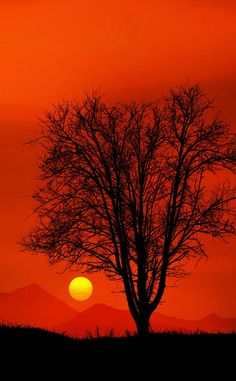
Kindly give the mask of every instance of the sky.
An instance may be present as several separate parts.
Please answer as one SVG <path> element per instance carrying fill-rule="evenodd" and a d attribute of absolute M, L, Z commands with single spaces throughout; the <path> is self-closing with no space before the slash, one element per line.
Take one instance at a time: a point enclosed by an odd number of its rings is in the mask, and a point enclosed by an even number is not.
<path fill-rule="evenodd" d="M 0 292 L 7 292 L 31 283 L 37 283 L 80 311 L 95 303 L 105 303 L 120 308 L 127 308 L 124 294 L 119 293 L 119 286 L 106 280 L 102 275 L 90 276 L 94 286 L 93 296 L 86 302 L 74 302 L 68 294 L 68 284 L 73 277 L 80 275 L 76 272 L 63 272 L 64 266 L 49 267 L 46 258 L 21 252 L 17 243 L 33 223 L 31 194 L 37 186 L 37 169 L 39 150 L 24 143 L 36 136 L 39 126 L 39 119 L 50 106 L 64 99 L 81 99 L 84 93 L 100 88 L 113 100 L 123 101 L 132 100 L 156 100 L 172 87 L 189 82 L 201 84 L 209 96 L 215 99 L 217 108 L 235 131 L 236 113 L 236 50 L 235 1 L 219 0 L 145 0 L 99 0 L 0 0 L 0 47 L 1 51 L 0 72 L 0 208 L 1 212 L 0 227 Z M 230 239 L 227 245 L 207 240 L 208 259 L 192 265 L 193 274 L 176 286 L 167 289 L 160 311 L 170 315 L 192 319 L 199 318 L 213 312 L 223 317 L 236 316 L 236 239 Z"/>

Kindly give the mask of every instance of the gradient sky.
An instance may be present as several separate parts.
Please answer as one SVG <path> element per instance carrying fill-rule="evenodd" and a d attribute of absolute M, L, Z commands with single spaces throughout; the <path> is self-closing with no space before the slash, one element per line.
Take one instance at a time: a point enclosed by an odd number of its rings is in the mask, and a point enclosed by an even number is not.
<path fill-rule="evenodd" d="M 102 88 L 111 99 L 122 100 L 136 99 L 140 100 L 157 99 L 171 87 L 188 81 L 201 83 L 208 95 L 215 98 L 216 104 L 225 119 L 229 120 L 235 132 L 236 112 L 236 32 L 235 19 L 236 5 L 234 0 L 167 0 L 163 1 L 151 0 L 99 0 L 1 0 L 0 5 L 0 164 L 1 168 L 0 205 L 1 214 L 0 225 L 0 292 L 7 291 L 35 282 L 77 308 L 83 309 L 94 303 L 105 303 L 122 308 L 126 307 L 125 296 L 117 292 L 116 285 L 105 280 L 102 275 L 92 276 L 94 295 L 88 302 L 76 303 L 69 297 L 66 284 L 79 273 L 61 273 L 63 266 L 49 267 L 46 259 L 19 252 L 19 248 L 16 243 L 32 223 L 31 210 L 32 205 L 31 194 L 37 183 L 37 149 L 22 144 L 34 136 L 38 128 L 38 119 L 50 105 L 63 99 L 80 98 L 85 91 Z M 160 310 L 166 314 L 196 319 L 214 311 L 223 317 L 236 316 L 236 241 L 232 239 L 227 245 L 207 241 L 208 260 L 201 260 L 192 276 L 182 280 L 180 286 L 168 289 Z"/>

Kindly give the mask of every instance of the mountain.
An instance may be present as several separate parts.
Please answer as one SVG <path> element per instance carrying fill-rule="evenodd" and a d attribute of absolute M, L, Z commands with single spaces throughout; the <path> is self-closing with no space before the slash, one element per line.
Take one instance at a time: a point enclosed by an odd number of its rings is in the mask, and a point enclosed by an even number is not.
<path fill-rule="evenodd" d="M 128 310 L 120 310 L 104 304 L 96 304 L 82 312 L 78 312 L 56 297 L 52 295 L 36 284 L 32 284 L 8 293 L 0 293 L 0 322 L 13 324 L 17 324 L 35 326 L 42 328 L 48 328 L 57 332 L 64 333 L 74 336 L 82 337 L 90 335 L 105 335 L 113 333 L 116 335 L 123 335 L 127 330 L 131 333 L 136 331 L 134 322 Z M 202 330 L 210 332 L 225 332 L 236 331 L 236 318 L 224 319 L 215 314 L 211 314 L 202 319 L 193 321 L 184 319 L 180 319 L 157 312 L 152 315 L 151 326 L 154 331 L 163 331 L 167 330 L 184 331 L 191 331 Z"/>
<path fill-rule="evenodd" d="M 68 334 L 73 336 L 82 337 L 92 334 L 93 336 L 100 335 L 105 335 L 112 332 L 116 335 L 123 335 L 126 331 L 135 332 L 135 325 L 129 312 L 124 310 L 119 310 L 103 304 L 97 304 L 84 311 L 79 313 L 69 322 L 56 327 L 54 327 L 55 331 Z M 171 330 L 180 331 L 193 331 L 200 330 L 210 332 L 228 332 L 236 330 L 236 318 L 228 319 L 221 319 L 217 314 L 212 314 L 203 319 L 194 321 L 176 318 L 156 312 L 153 315 L 151 322 L 151 326 L 154 331 L 162 331 Z"/>
<path fill-rule="evenodd" d="M 209 332 L 230 332 L 236 330 L 236 318 L 230 318 L 228 319 L 219 317 L 217 314 L 211 314 L 204 318 L 199 320 L 193 320 L 179 319 L 174 317 L 168 316 L 159 313 L 155 313 L 153 317 L 152 324 L 153 329 L 162 331 L 165 330 L 188 331 L 195 331 L 197 330 Z"/>
<path fill-rule="evenodd" d="M 216 314 L 211 314 L 206 317 L 198 322 L 200 329 L 207 331 L 216 331 L 225 332 L 236 331 L 236 319 L 234 318 L 224 318 L 224 319 L 220 317 Z"/>
<path fill-rule="evenodd" d="M 100 335 L 106 335 L 113 331 L 115 335 L 123 335 L 126 331 L 133 332 L 135 331 L 135 325 L 129 311 L 125 310 L 119 310 L 104 304 L 96 304 L 84 311 L 78 313 L 72 320 L 65 324 L 55 327 L 55 331 L 62 333 L 66 333 L 73 336 L 83 337 L 92 334 L 93 336 Z"/>
<path fill-rule="evenodd" d="M 72 319 L 78 313 L 70 307 L 63 301 L 52 295 L 36 284 L 32 284 L 28 286 L 20 288 L 12 292 L 6 293 L 0 293 L 0 321 L 5 323 L 26 325 L 35 326 L 43 328 L 49 328 L 58 324 L 62 324 Z"/>

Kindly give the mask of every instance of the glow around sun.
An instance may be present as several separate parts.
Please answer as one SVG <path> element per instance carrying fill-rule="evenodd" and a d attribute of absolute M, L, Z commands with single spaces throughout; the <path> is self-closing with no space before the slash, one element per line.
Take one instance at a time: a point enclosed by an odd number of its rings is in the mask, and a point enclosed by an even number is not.
<path fill-rule="evenodd" d="M 79 301 L 83 301 L 88 299 L 92 294 L 93 290 L 93 286 L 91 282 L 88 278 L 84 277 L 76 277 L 70 282 L 69 287 L 69 292 L 72 298 L 73 298 Z"/>

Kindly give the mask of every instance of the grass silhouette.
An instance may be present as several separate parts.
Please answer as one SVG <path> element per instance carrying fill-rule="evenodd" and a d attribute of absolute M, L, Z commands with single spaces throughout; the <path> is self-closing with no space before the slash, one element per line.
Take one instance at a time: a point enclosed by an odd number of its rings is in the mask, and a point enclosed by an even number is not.
<path fill-rule="evenodd" d="M 108 354 L 121 352 L 123 355 L 132 351 L 137 353 L 143 350 L 150 352 L 160 349 L 160 344 L 163 348 L 167 345 L 178 345 L 181 343 L 198 345 L 207 342 L 211 345 L 215 344 L 217 341 L 221 343 L 231 341 L 235 341 L 236 336 L 236 332 L 228 333 L 223 333 L 219 332 L 213 333 L 208 333 L 200 330 L 193 332 L 180 332 L 174 331 L 156 332 L 152 333 L 147 337 L 140 337 L 136 335 L 132 335 L 127 331 L 125 336 L 119 337 L 115 337 L 112 330 L 108 332 L 107 336 L 100 336 L 98 326 L 95 335 L 88 332 L 85 338 L 76 338 L 39 328 L 9 325 L 0 325 L 0 345 L 6 349 L 8 346 L 13 351 L 19 349 L 23 350 L 32 349 L 41 351 L 42 347 L 44 348 L 44 354 L 53 350 L 55 353 L 64 350 L 76 354 L 80 353 L 86 355 L 89 353 L 97 354 L 106 352 Z"/>
<path fill-rule="evenodd" d="M 46 380 L 51 374 L 54 380 L 56 376 L 60 377 L 62 371 L 67 373 L 65 380 L 69 379 L 68 373 L 102 376 L 110 380 L 119 375 L 124 379 L 128 378 L 127 374 L 132 375 L 131 380 L 137 378 L 141 370 L 145 372 L 145 380 L 150 375 L 164 371 L 165 377 L 160 379 L 171 377 L 183 377 L 189 367 L 194 370 L 194 375 L 199 377 L 207 369 L 218 374 L 223 372 L 225 376 L 231 369 L 234 363 L 234 352 L 236 333 L 217 333 L 211 334 L 200 331 L 189 333 L 170 332 L 154 333 L 147 337 L 132 336 L 127 332 L 126 336 L 120 337 L 113 337 L 113 332 L 104 337 L 100 337 L 98 328 L 95 338 L 89 333 L 86 338 L 78 339 L 38 328 L 1 325 L 0 330 L 0 347 L 1 355 L 0 359 L 2 370 L 5 365 L 9 380 L 11 370 L 14 374 L 16 363 L 18 375 L 28 375 L 30 380 L 36 379 L 39 371 Z"/>

